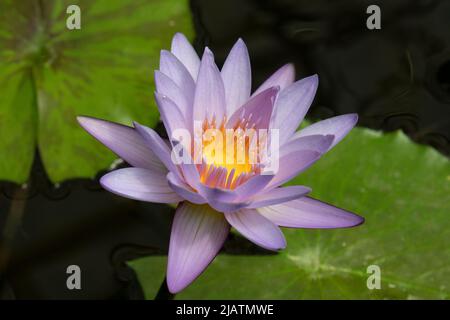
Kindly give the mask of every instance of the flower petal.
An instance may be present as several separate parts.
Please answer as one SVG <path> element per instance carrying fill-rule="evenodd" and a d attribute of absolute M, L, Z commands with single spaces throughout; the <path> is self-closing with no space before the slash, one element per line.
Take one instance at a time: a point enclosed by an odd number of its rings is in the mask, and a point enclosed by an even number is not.
<path fill-rule="evenodd" d="M 317 134 L 326 135 L 331 134 L 335 136 L 332 144 L 328 148 L 328 150 L 332 148 L 344 138 L 356 124 L 358 120 L 358 115 L 354 113 L 355 114 L 347 114 L 334 117 L 317 122 L 297 132 L 293 137 L 293 139 Z"/>
<path fill-rule="evenodd" d="M 170 99 L 168 97 L 156 92 L 155 95 L 155 99 L 158 105 L 158 108 L 160 112 L 162 120 L 166 129 L 169 139 L 172 143 L 178 137 L 174 137 L 173 134 L 177 129 L 184 129 L 189 130 L 189 129 L 181 111 L 177 105 Z"/>
<path fill-rule="evenodd" d="M 157 92 L 165 96 L 166 96 L 176 104 L 180 110 L 187 124 L 192 123 L 192 110 L 193 96 L 187 97 L 177 84 L 165 74 L 157 70 L 155 73 L 155 83 Z"/>
<path fill-rule="evenodd" d="M 251 71 L 250 60 L 247 48 L 243 40 L 239 38 L 231 50 L 223 65 L 221 72 L 225 90 L 226 106 L 226 113 L 228 116 L 232 114 L 247 101 L 250 96 L 251 88 Z"/>
<path fill-rule="evenodd" d="M 134 128 L 116 123 L 89 117 L 79 116 L 77 119 L 81 126 L 89 133 L 99 141 L 115 153 L 126 162 L 135 167 L 159 170 L 166 173 L 166 169 L 157 156 L 151 149 L 149 149 L 144 140 Z"/>
<path fill-rule="evenodd" d="M 286 187 L 276 188 L 259 194 L 255 196 L 250 204 L 246 208 L 258 208 L 277 204 L 282 203 L 296 199 L 304 196 L 312 190 L 310 188 L 302 186 L 288 186 Z"/>
<path fill-rule="evenodd" d="M 101 185 L 107 190 L 111 192 L 127 198 L 144 201 L 162 203 L 174 203 L 184 200 L 169 187 L 165 173 L 152 170 L 139 168 L 125 168 L 110 172 L 103 176 L 100 180 Z"/>
<path fill-rule="evenodd" d="M 328 150 L 334 139 L 334 135 L 321 135 L 315 134 L 317 135 L 312 135 L 308 136 L 300 137 L 291 140 L 285 143 L 280 149 L 280 155 L 279 153 L 280 158 L 293 152 L 304 150 L 311 150 L 316 151 L 323 154 Z"/>
<path fill-rule="evenodd" d="M 200 60 L 197 54 L 192 46 L 188 40 L 184 35 L 180 33 L 176 33 L 172 40 L 171 47 L 171 51 L 184 65 L 194 80 L 194 82 L 197 78 L 198 73 L 200 64 Z"/>
<path fill-rule="evenodd" d="M 311 150 L 300 150 L 288 154 L 280 158 L 279 163 L 282 164 L 278 169 L 276 173 L 273 178 L 267 186 L 266 189 L 270 189 L 276 187 L 285 183 L 295 177 L 310 166 L 316 161 L 320 158 L 321 154 L 319 152 Z"/>
<path fill-rule="evenodd" d="M 196 188 L 203 198 L 207 200 L 208 204 L 216 210 L 220 212 L 229 212 L 236 211 L 248 205 L 248 203 L 241 201 L 235 201 L 238 195 L 235 190 L 231 190 L 215 187 L 211 187 L 202 183 L 198 183 Z"/>
<path fill-rule="evenodd" d="M 179 147 L 181 148 L 178 150 L 173 149 L 171 153 L 171 160 L 175 161 L 181 170 L 182 175 L 181 180 L 187 183 L 192 189 L 198 190 L 200 184 L 201 185 L 199 172 L 198 171 L 197 166 L 189 153 L 184 147 L 181 143 L 176 145 L 177 149 Z M 179 143 L 177 140 L 175 143 Z"/>
<path fill-rule="evenodd" d="M 362 224 L 365 219 L 353 213 L 352 213 L 312 198 L 308 197 L 304 197 L 281 204 L 266 207 L 257 209 L 260 213 L 273 222 L 280 226 L 286 227 L 303 228 L 344 228 L 356 226 Z"/>
<path fill-rule="evenodd" d="M 252 177 L 247 181 L 234 189 L 233 192 L 236 196 L 236 201 L 248 201 L 250 197 L 251 197 L 263 190 L 272 180 L 275 177 L 272 175 L 257 175 Z"/>
<path fill-rule="evenodd" d="M 176 83 L 180 88 L 189 101 L 193 101 L 194 94 L 195 90 L 195 83 L 192 77 L 189 72 L 183 64 L 175 55 L 170 52 L 166 50 L 161 50 L 160 59 L 160 71 L 166 75 Z"/>
<path fill-rule="evenodd" d="M 254 209 L 241 209 L 240 211 L 229 213 L 225 213 L 225 217 L 230 224 L 245 237 L 259 246 L 269 250 L 278 250 L 286 247 L 286 241 L 282 232 L 274 223 L 260 214 Z"/>
<path fill-rule="evenodd" d="M 214 199 L 209 198 L 208 203 L 212 208 L 222 213 L 225 213 L 234 212 L 246 207 L 249 204 L 245 202 L 235 202 L 237 203 L 229 202 L 224 202 Z"/>
<path fill-rule="evenodd" d="M 169 248 L 167 274 L 167 282 L 170 292 L 176 293 L 182 290 L 199 276 L 215 257 L 221 248 L 229 232 L 229 226 L 222 214 L 215 211 L 206 205 L 200 206 L 183 202 L 177 209 L 173 223 Z"/>
<path fill-rule="evenodd" d="M 181 197 L 192 203 L 199 204 L 203 204 L 207 202 L 204 198 L 188 185 L 185 183 L 177 176 L 172 172 L 169 172 L 167 176 L 168 183 L 171 188 Z"/>
<path fill-rule="evenodd" d="M 214 207 L 214 202 L 224 203 L 229 202 L 233 202 L 235 199 L 237 195 L 231 190 L 208 186 L 202 183 L 197 184 L 197 189 L 202 196 Z M 222 211 L 221 209 L 217 209 L 215 210 Z"/>
<path fill-rule="evenodd" d="M 183 161 L 180 165 L 183 175 L 184 179 L 192 188 L 197 189 L 198 189 L 199 185 L 201 185 L 200 178 L 196 165 L 192 162 L 188 163 L 183 163 Z M 187 151 L 182 151 L 185 152 Z"/>
<path fill-rule="evenodd" d="M 208 202 L 213 208 L 221 212 L 233 212 L 245 207 L 250 203 L 250 198 L 262 190 L 272 180 L 273 176 L 267 175 L 258 175 L 253 177 L 235 189 L 231 190 L 212 187 L 202 184 L 198 184 L 197 189 L 199 192 Z"/>
<path fill-rule="evenodd" d="M 274 106 L 275 100 L 279 91 L 279 87 L 272 87 L 253 97 L 231 115 L 226 125 L 226 128 L 234 128 L 236 125 L 245 121 L 245 128 L 262 129 L 268 129 Z"/>
<path fill-rule="evenodd" d="M 179 170 L 173 162 L 171 158 L 171 152 L 169 147 L 165 141 L 152 129 L 142 125 L 134 121 L 134 125 L 137 131 L 143 138 L 147 144 L 149 148 L 153 151 L 169 171 L 173 172 L 179 176 Z"/>
<path fill-rule="evenodd" d="M 280 129 L 279 138 L 280 145 L 289 140 L 296 130 L 307 112 L 314 98 L 318 85 L 318 78 L 316 75 L 299 80 L 280 92 L 274 108 L 271 124 L 271 128 L 276 129 Z"/>
<path fill-rule="evenodd" d="M 286 64 L 279 69 L 266 80 L 253 94 L 253 96 L 271 87 L 275 86 L 279 86 L 281 91 L 293 83 L 295 79 L 295 68 L 293 64 Z"/>
<path fill-rule="evenodd" d="M 223 119 L 226 110 L 225 101 L 225 91 L 221 75 L 214 61 L 213 53 L 206 47 L 202 58 L 199 73 L 195 90 L 193 109 L 193 117 L 194 121 L 199 121 L 203 122 L 207 118 L 210 122 L 214 117 L 219 123 Z"/>

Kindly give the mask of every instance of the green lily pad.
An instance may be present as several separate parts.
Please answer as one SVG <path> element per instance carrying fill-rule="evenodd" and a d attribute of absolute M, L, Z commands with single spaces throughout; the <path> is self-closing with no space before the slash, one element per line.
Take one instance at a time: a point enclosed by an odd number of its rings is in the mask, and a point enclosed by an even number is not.
<path fill-rule="evenodd" d="M 450 237 L 450 162 L 431 148 L 414 144 L 401 132 L 382 134 L 371 130 L 356 128 L 337 146 L 306 172 L 290 183 L 312 186 L 314 197 L 360 214 L 366 218 L 365 224 L 351 229 L 331 230 L 284 229 L 288 244 L 288 248 L 275 255 L 244 256 L 220 254 L 203 274 L 184 291 L 176 296 L 181 299 L 405 299 L 426 298 L 445 299 L 450 298 L 450 249 L 447 242 Z M 149 299 L 153 298 L 164 276 L 166 257 L 146 257 L 131 262 Z M 368 290 L 367 283 L 369 275 L 367 268 L 371 265 L 378 265 L 381 271 L 381 289 Z"/>
<path fill-rule="evenodd" d="M 135 120 L 154 126 L 159 118 L 153 96 L 154 89 L 153 71 L 158 68 L 159 53 L 162 48 L 170 48 L 170 39 L 176 31 L 191 35 L 192 31 L 188 1 L 172 0 L 143 0 L 129 1 L 115 0 L 41 1 L 27 0 L 23 1 L 3 0 L 0 4 L 0 131 L 2 135 L 0 141 L 0 179 L 21 183 L 26 181 L 37 146 L 50 179 L 54 182 L 80 177 L 93 177 L 97 172 L 110 166 L 116 157 L 81 129 L 76 120 L 76 115 L 88 115 L 128 124 Z M 67 7 L 74 4 L 79 6 L 81 11 L 81 29 L 70 30 L 66 27 Z"/>

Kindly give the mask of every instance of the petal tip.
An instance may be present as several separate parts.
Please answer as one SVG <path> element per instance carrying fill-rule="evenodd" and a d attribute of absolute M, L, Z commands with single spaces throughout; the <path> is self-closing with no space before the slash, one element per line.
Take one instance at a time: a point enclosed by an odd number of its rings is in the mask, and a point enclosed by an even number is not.
<path fill-rule="evenodd" d="M 84 127 L 84 124 L 89 121 L 89 117 L 83 116 L 76 116 L 76 119 L 79 124 Z"/>
<path fill-rule="evenodd" d="M 243 39 L 242 38 L 238 38 L 238 39 L 235 44 L 236 47 L 238 48 L 247 50 L 247 47 Z"/>
<path fill-rule="evenodd" d="M 214 56 L 212 51 L 211 51 L 209 47 L 205 47 L 203 57 L 205 57 L 209 58 Z"/>
<path fill-rule="evenodd" d="M 295 70 L 295 64 L 291 62 L 286 64 L 285 64 L 283 68 L 288 69 Z"/>
<path fill-rule="evenodd" d="M 349 226 L 350 227 L 356 227 L 361 225 L 365 223 L 365 218 L 356 214 L 355 215 L 355 223 Z"/>
<path fill-rule="evenodd" d="M 311 81 L 312 84 L 314 84 L 314 86 L 318 86 L 319 78 L 318 74 L 315 74 L 309 77 L 306 78 Z"/>
<path fill-rule="evenodd" d="M 287 246 L 287 242 L 283 234 L 282 239 L 282 241 L 280 238 L 280 241 L 273 243 L 265 247 L 267 249 L 273 251 L 280 251 L 286 248 Z"/>
<path fill-rule="evenodd" d="M 173 37 L 173 39 L 184 39 L 182 40 L 186 39 L 186 37 L 183 33 L 179 32 L 176 32 Z"/>
<path fill-rule="evenodd" d="M 92 117 L 86 116 L 77 116 L 76 119 L 80 126 L 89 133 L 91 133 L 95 131 L 96 127 L 97 126 L 106 121 Z"/>
<path fill-rule="evenodd" d="M 105 174 L 99 179 L 99 183 L 101 186 L 101 187 L 110 192 L 114 193 L 114 191 L 110 188 L 109 184 L 110 180 L 110 176 L 108 172 L 107 174 Z"/>
<path fill-rule="evenodd" d="M 285 237 L 282 231 L 280 230 L 282 237 L 275 243 L 273 243 L 272 251 L 273 250 L 278 251 L 285 249 L 287 246 L 287 242 Z"/>
<path fill-rule="evenodd" d="M 319 78 L 317 74 L 316 74 L 303 78 L 296 82 L 297 83 L 302 83 L 302 85 L 306 85 L 306 86 L 315 90 L 316 89 L 317 89 L 319 81 Z"/>
<path fill-rule="evenodd" d="M 139 129 L 143 127 L 141 124 L 136 121 L 132 121 L 132 123 L 133 127 L 139 130 Z"/>
<path fill-rule="evenodd" d="M 81 115 L 78 116 L 76 116 L 77 122 L 81 124 L 82 125 L 95 122 L 98 121 L 106 121 L 93 117 Z"/>
<path fill-rule="evenodd" d="M 359 118 L 359 117 L 357 113 L 353 113 L 349 115 L 352 116 L 352 122 L 355 126 L 357 122 L 358 122 Z"/>
<path fill-rule="evenodd" d="M 170 293 L 175 294 L 179 293 L 181 291 L 186 288 L 189 284 L 184 284 L 180 282 L 178 282 L 174 280 L 168 275 L 167 278 L 167 286 Z"/>
<path fill-rule="evenodd" d="M 289 63 L 283 66 L 283 73 L 284 73 L 286 78 L 289 79 L 289 82 L 292 83 L 295 81 L 295 77 L 296 73 L 295 64 L 293 63 Z"/>

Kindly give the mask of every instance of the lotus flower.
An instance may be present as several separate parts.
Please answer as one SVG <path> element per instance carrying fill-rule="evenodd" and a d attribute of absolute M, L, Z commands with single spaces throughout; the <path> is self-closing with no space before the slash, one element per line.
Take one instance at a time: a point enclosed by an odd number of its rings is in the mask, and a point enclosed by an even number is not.
<path fill-rule="evenodd" d="M 208 154 L 202 154 L 202 163 L 178 163 L 173 161 L 172 152 L 178 141 L 162 139 L 154 130 L 134 122 L 133 127 L 87 117 L 78 117 L 78 121 L 84 129 L 132 166 L 107 173 L 100 180 L 101 185 L 111 192 L 127 198 L 158 203 L 178 203 L 172 227 L 168 254 L 167 283 L 170 291 L 177 294 L 197 278 L 218 254 L 232 226 L 242 235 L 255 244 L 269 250 L 279 250 L 286 247 L 286 242 L 280 227 L 303 228 L 345 228 L 361 224 L 365 220 L 357 215 L 307 196 L 311 190 L 304 186 L 281 186 L 317 161 L 321 156 L 332 148 L 354 127 L 358 118 L 356 114 L 347 114 L 320 121 L 296 132 L 313 100 L 318 86 L 318 77 L 315 75 L 296 81 L 293 64 L 284 65 L 251 94 L 251 71 L 248 50 L 240 38 L 232 48 L 220 71 L 215 63 L 213 53 L 206 47 L 201 60 L 183 34 L 176 34 L 172 40 L 171 51 L 161 50 L 160 69 L 155 72 L 156 91 L 155 96 L 162 120 L 169 137 L 180 127 L 193 132 L 194 122 L 200 122 L 203 128 L 214 128 L 219 130 L 244 128 L 265 129 L 278 129 L 279 161 L 281 165 L 274 174 L 262 174 L 260 166 L 247 163 L 233 164 L 208 161 Z M 193 157 L 189 150 L 182 150 Z"/>

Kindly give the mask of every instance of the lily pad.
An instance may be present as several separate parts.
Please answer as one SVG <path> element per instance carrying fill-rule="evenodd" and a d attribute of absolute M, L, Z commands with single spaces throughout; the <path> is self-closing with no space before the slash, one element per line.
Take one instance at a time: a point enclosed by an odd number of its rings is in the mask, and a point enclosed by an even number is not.
<path fill-rule="evenodd" d="M 0 161 L 0 179 L 21 183 L 26 181 L 37 146 L 46 170 L 52 182 L 59 182 L 68 178 L 92 177 L 99 171 L 110 166 L 116 157 L 82 130 L 76 122 L 76 115 L 87 115 L 127 124 L 134 120 L 154 126 L 159 118 L 153 96 L 154 89 L 153 71 L 158 68 L 160 48 L 170 48 L 171 37 L 178 31 L 190 35 L 192 31 L 188 1 L 172 0 L 143 0 L 129 1 L 115 0 L 41 1 L 27 0 L 23 1 L 3 0 L 0 4 L 0 104 L 0 150 L 2 154 Z M 68 30 L 65 20 L 71 15 L 66 12 L 68 5 L 78 5 L 81 11 L 81 29 Z"/>
<path fill-rule="evenodd" d="M 186 290 L 176 296 L 181 299 L 411 299 L 419 298 L 448 299 L 450 295 L 450 249 L 447 241 L 450 237 L 450 160 L 428 147 L 414 144 L 401 132 L 384 134 L 367 129 L 356 128 L 337 146 L 306 172 L 290 183 L 312 186 L 312 196 L 360 214 L 366 218 L 366 223 L 356 228 L 337 230 L 284 229 L 288 244 L 288 248 L 275 255 L 255 255 L 249 256 L 220 254 L 203 274 Z M 166 257 L 146 257 L 131 262 L 149 299 L 153 298 L 164 276 Z M 378 265 L 381 271 L 381 289 L 368 290 L 367 283 L 369 275 L 367 268 L 372 265 Z"/>

